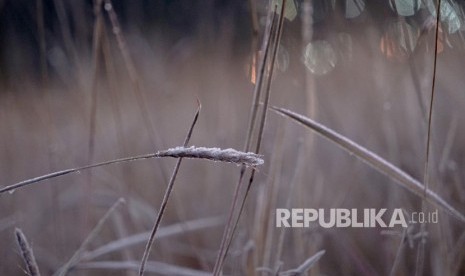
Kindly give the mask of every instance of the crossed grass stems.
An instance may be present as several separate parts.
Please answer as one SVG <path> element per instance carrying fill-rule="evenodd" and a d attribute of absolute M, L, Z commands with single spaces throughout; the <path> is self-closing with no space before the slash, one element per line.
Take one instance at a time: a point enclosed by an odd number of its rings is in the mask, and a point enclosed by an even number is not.
<path fill-rule="evenodd" d="M 214 161 L 235 163 L 241 165 L 239 178 L 235 191 L 215 264 L 213 270 L 213 275 L 220 275 L 249 192 L 255 176 L 256 167 L 264 163 L 259 154 L 266 120 L 269 110 L 288 118 L 315 132 L 320 136 L 328 140 L 422 199 L 422 210 L 426 210 L 426 202 L 439 208 L 465 224 L 465 216 L 435 192 L 428 188 L 429 180 L 428 167 L 430 156 L 431 132 L 436 74 L 437 44 L 440 8 L 436 18 L 436 38 L 431 93 L 427 118 L 427 140 L 425 148 L 426 153 L 424 174 L 422 183 L 376 154 L 333 130 L 307 117 L 283 108 L 269 106 L 271 91 L 271 82 L 283 27 L 286 0 L 283 0 L 280 6 L 276 5 L 270 12 L 263 42 L 257 79 L 255 87 L 244 150 L 240 151 L 229 149 L 187 147 L 200 112 L 200 102 L 182 147 L 148 154 L 117 159 L 56 172 L 26 180 L 0 189 L 0 194 L 49 179 L 72 173 L 113 164 L 153 158 L 173 157 L 177 160 L 166 190 L 155 222 L 151 231 L 138 238 L 137 242 L 148 239 L 140 265 L 132 262 L 120 263 L 85 263 L 80 266 L 79 262 L 86 259 L 85 251 L 90 242 L 97 236 L 105 222 L 118 207 L 124 203 L 124 199 L 119 199 L 104 215 L 73 255 L 54 275 L 64 275 L 74 268 L 97 267 L 139 269 L 139 275 L 143 275 L 146 270 L 155 271 L 163 270 L 185 275 L 206 275 L 203 272 L 176 267 L 169 267 L 165 264 L 148 262 L 149 255 L 153 247 L 168 202 L 183 158 L 209 159 Z M 21 229 L 16 228 L 15 232 L 18 245 L 29 275 L 40 275 L 33 253 Z M 283 275 L 299 275 L 306 272 L 326 253 L 322 250 L 307 259 L 297 268 L 282 272 L 261 267 L 260 271 Z M 115 33 L 132 79 L 139 87 L 130 57 L 124 49 L 125 41 L 120 33 Z M 423 265 L 426 235 L 422 235 L 422 241 L 419 246 L 417 257 L 416 274 L 421 275 Z M 112 24 L 118 24 L 116 14 L 111 10 L 111 0 L 105 0 L 107 11 L 112 19 Z M 244 188 L 243 179 L 248 167 L 252 168 L 248 183 Z M 123 245 L 100 249 L 107 253 L 132 243 L 127 242 Z M 96 33 L 100 32 L 101 17 L 97 18 Z M 222 219 L 217 219 L 213 225 L 221 223 Z M 244 195 L 240 196 L 241 189 L 246 189 Z M 421 233 L 426 230 L 423 223 Z M 257 138 L 253 147 L 254 134 Z M 257 32 L 254 25 L 254 37 Z M 442 3 L 438 0 L 438 7 Z M 252 8 L 252 14 L 256 13 Z"/>

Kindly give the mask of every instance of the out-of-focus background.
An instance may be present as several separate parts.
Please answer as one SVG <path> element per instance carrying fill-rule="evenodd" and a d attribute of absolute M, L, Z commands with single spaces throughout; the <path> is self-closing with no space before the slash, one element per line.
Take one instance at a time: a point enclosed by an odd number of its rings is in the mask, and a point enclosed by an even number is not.
<path fill-rule="evenodd" d="M 22 1 L 0 0 L 0 187 L 54 171 L 121 157 L 147 153 L 181 145 L 200 99 L 202 111 L 191 141 L 191 145 L 242 149 L 245 141 L 258 61 L 253 58 L 261 47 L 271 2 L 265 0 L 151 1 L 73 1 L 51 0 Z M 427 121 L 434 69 L 437 2 L 430 0 L 294 0 L 289 0 L 271 90 L 271 103 L 311 117 L 380 155 L 417 179 L 422 180 L 426 153 Z M 319 250 L 327 250 L 324 256 L 307 275 L 388 275 L 414 275 L 419 244 L 419 225 L 410 227 L 405 242 L 401 242 L 402 232 L 386 233 L 380 229 L 336 228 L 280 229 L 274 227 L 274 210 L 279 207 L 322 208 L 404 208 L 407 213 L 421 210 L 421 200 L 337 147 L 298 125 L 271 112 L 267 119 L 262 148 L 265 164 L 259 168 L 224 269 L 225 275 L 267 274 L 262 268 L 288 270 L 298 266 Z M 110 218 L 69 273 L 73 275 L 131 275 L 132 271 L 121 264 L 139 263 L 147 239 L 136 240 L 133 236 L 151 229 L 174 163 L 175 159 L 157 159 L 114 165 L 57 178 L 0 195 L 0 275 L 24 275 L 24 265 L 15 242 L 14 227 L 21 228 L 30 242 L 43 275 L 52 274 L 67 262 L 110 206 L 121 196 L 127 201 Z M 201 275 L 212 271 L 240 168 L 233 165 L 196 160 L 184 160 L 156 244 L 150 257 L 155 275 Z M 441 0 L 431 142 L 430 187 L 460 211 L 465 213 L 465 123 L 462 119 L 465 106 L 465 40 L 464 4 L 460 1 Z M 429 224 L 423 275 L 463 275 L 465 271 L 465 225 L 440 210 L 438 224 Z M 255 44 L 251 11 L 256 14 L 259 30 Z M 111 243 L 121 246 L 102 253 L 102 248 Z"/>

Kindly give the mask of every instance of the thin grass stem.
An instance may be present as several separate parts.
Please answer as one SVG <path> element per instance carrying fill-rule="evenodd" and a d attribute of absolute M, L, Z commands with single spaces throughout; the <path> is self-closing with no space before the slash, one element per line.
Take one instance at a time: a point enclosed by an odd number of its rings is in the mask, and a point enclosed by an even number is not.
<path fill-rule="evenodd" d="M 103 226 L 108 219 L 115 211 L 119 206 L 125 202 L 124 198 L 119 198 L 109 209 L 104 215 L 98 222 L 79 247 L 68 261 L 63 265 L 61 269 L 58 270 L 57 275 L 62 276 L 66 275 L 70 269 L 78 263 L 82 255 L 88 246 L 98 235 L 103 227 Z"/>
<path fill-rule="evenodd" d="M 176 157 L 179 157 L 177 161 L 171 177 L 167 188 L 164 195 L 156 220 L 148 240 L 144 251 L 139 270 L 139 275 L 141 276 L 144 274 L 146 263 L 148 259 L 151 249 L 154 243 L 156 233 L 158 229 L 162 219 L 171 193 L 173 189 L 174 185 L 183 157 L 183 156 L 179 155 Z M 198 102 L 198 108 L 185 139 L 183 145 L 185 147 L 187 146 L 190 140 L 194 128 L 198 119 L 201 108 L 200 102 Z"/>

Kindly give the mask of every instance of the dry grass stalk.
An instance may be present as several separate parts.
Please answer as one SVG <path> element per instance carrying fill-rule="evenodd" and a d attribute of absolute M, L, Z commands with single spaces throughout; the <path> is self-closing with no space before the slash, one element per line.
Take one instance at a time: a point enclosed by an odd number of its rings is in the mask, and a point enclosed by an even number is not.
<path fill-rule="evenodd" d="M 266 66 L 269 55 L 269 51 L 271 43 L 272 34 L 275 27 L 274 25 L 276 13 L 274 11 L 270 13 L 268 24 L 267 23 L 268 29 L 265 33 L 262 49 L 264 54 L 261 58 L 260 66 L 256 83 L 254 89 L 254 93 L 248 126 L 246 141 L 244 148 L 244 151 L 249 151 L 251 146 L 252 138 L 254 132 L 254 128 L 260 104 L 260 97 L 264 80 Z M 242 166 L 240 172 L 240 176 L 233 195 L 233 201 L 230 207 L 228 220 L 224 230 L 220 246 L 219 254 L 216 262 L 219 264 L 222 253 L 229 238 L 233 223 L 237 224 L 238 218 L 233 222 L 236 208 L 239 200 L 239 196 L 242 186 L 242 181 L 246 170 L 246 166 Z M 217 268 L 217 264 L 215 264 L 214 273 Z"/>
<path fill-rule="evenodd" d="M 16 240 L 19 248 L 21 252 L 21 255 L 26 265 L 28 275 L 33 276 L 40 276 L 40 273 L 33 253 L 32 249 L 29 245 L 25 236 L 21 229 L 17 228 L 15 230 Z"/>
<path fill-rule="evenodd" d="M 264 160 L 258 155 L 254 153 L 250 152 L 241 152 L 231 148 L 227 149 L 214 148 L 198 147 L 190 146 L 192 147 L 179 147 L 173 148 L 163 151 L 158 152 L 159 157 L 189 158 L 206 159 L 219 162 L 224 162 L 231 163 L 242 164 L 246 166 L 253 167 L 264 164 Z"/>
<path fill-rule="evenodd" d="M 19 188 L 46 180 L 73 173 L 77 173 L 86 170 L 118 163 L 131 162 L 146 159 L 168 157 L 175 157 L 177 158 L 182 155 L 189 158 L 207 159 L 215 161 L 243 164 L 252 167 L 263 164 L 263 160 L 259 155 L 252 153 L 246 153 L 229 149 L 223 150 L 216 148 L 199 148 L 202 150 L 197 150 L 198 148 L 194 147 L 186 148 L 180 147 L 185 150 L 180 151 L 179 148 L 170 149 L 165 151 L 161 151 L 153 153 L 117 159 L 70 169 L 63 170 L 32 178 L 1 188 L 0 193 L 11 192 Z"/>
<path fill-rule="evenodd" d="M 286 0 L 283 0 L 282 3 L 278 21 L 277 28 L 270 33 L 271 49 L 271 60 L 269 64 L 264 63 L 264 66 L 269 66 L 265 89 L 264 87 L 264 102 L 258 129 L 257 140 L 254 152 L 258 154 L 260 151 L 264 130 L 266 120 L 268 112 L 268 108 L 271 92 L 271 84 L 273 77 L 274 68 L 281 39 L 284 21 L 285 14 Z M 220 260 L 219 269 L 216 275 L 220 272 L 230 246 L 241 215 L 245 205 L 245 203 L 255 176 L 255 171 L 252 171 L 250 176 L 249 181 L 237 215 L 236 220 L 233 225 L 231 230 L 228 230 L 230 234 L 227 240 L 227 244 L 224 250 L 220 252 Z"/>
<path fill-rule="evenodd" d="M 222 216 L 211 217 L 181 222 L 159 228 L 157 232 L 155 238 L 158 239 L 170 237 L 186 233 L 214 227 L 218 226 L 225 222 Z M 151 231 L 140 233 L 122 238 L 108 243 L 89 252 L 83 253 L 81 260 L 86 261 L 90 261 L 107 254 L 113 253 L 144 242 L 148 241 Z"/>
<path fill-rule="evenodd" d="M 120 205 L 126 201 L 122 198 L 119 198 L 110 208 L 99 221 L 79 247 L 72 256 L 63 266 L 63 267 L 58 270 L 56 274 L 60 276 L 66 275 L 70 269 L 74 267 L 80 260 L 82 255 L 92 240 L 94 240 L 100 232 L 103 226 L 108 219 Z"/>
<path fill-rule="evenodd" d="M 254 92 L 254 96 L 246 140 L 245 151 L 249 150 L 252 144 L 252 137 L 254 132 L 255 124 L 258 113 L 259 103 L 263 85 L 265 81 L 265 77 L 266 69 L 268 68 L 268 72 L 266 86 L 264 89 L 265 93 L 265 102 L 269 102 L 269 94 L 273 68 L 281 33 L 284 14 L 285 3 L 283 3 L 280 14 L 278 27 L 276 24 L 276 7 L 273 8 L 273 15 L 271 18 L 270 26 L 268 35 L 264 41 L 264 55 L 260 65 L 260 70 Z M 234 220 L 234 214 L 236 211 L 236 207 L 239 202 L 239 193 L 242 186 L 242 182 L 245 172 L 245 167 L 241 167 L 239 180 L 233 198 L 233 202 L 230 209 L 228 222 L 225 228 L 222 239 L 218 256 L 214 267 L 213 274 L 218 275 L 221 270 L 233 237 L 236 228 L 242 212 L 251 183 L 252 183 L 255 171 L 252 171 L 251 179 L 243 197 L 241 201 L 241 205 Z M 263 133 L 264 124 L 267 110 L 265 107 L 262 113 L 255 152 L 258 153 L 260 148 L 260 143 Z M 272 57 L 271 66 L 268 62 L 270 52 Z"/>
<path fill-rule="evenodd" d="M 422 212 L 426 212 L 427 208 L 425 200 L 427 197 L 430 179 L 429 170 L 430 156 L 431 146 L 432 124 L 432 120 L 434 100 L 435 93 L 436 75 L 438 50 L 439 20 L 441 16 L 441 0 L 438 0 L 438 4 L 436 17 L 435 40 L 435 47 L 433 65 L 433 72 L 431 88 L 431 94 L 430 98 L 428 114 L 427 137 L 425 149 L 426 153 L 425 152 L 424 173 L 423 177 L 424 187 L 424 194 L 422 200 Z M 423 275 L 424 261 L 426 238 L 424 235 L 419 245 L 417 254 L 416 273 L 415 275 Z M 426 227 L 425 223 L 421 223 L 421 232 L 426 232 Z"/>
<path fill-rule="evenodd" d="M 112 28 L 112 30 L 117 41 L 118 48 L 120 52 L 131 82 L 134 88 L 134 95 L 142 117 L 144 126 L 146 130 L 151 143 L 154 148 L 158 148 L 164 144 L 162 138 L 158 135 L 156 135 L 155 124 L 149 111 L 148 102 L 147 98 L 139 77 L 138 71 L 128 49 L 126 40 L 122 32 L 122 29 L 117 15 L 115 11 L 111 0 L 104 0 L 104 8 L 108 15 Z M 165 172 L 161 166 L 157 166 L 159 172 L 163 179 L 167 179 Z"/>
<path fill-rule="evenodd" d="M 143 275 L 145 270 L 145 266 L 148 260 L 150 252 L 155 240 L 155 236 L 160 224 L 164 214 L 171 193 L 173 189 L 176 178 L 183 158 L 180 153 L 184 151 L 177 148 L 175 149 L 171 149 L 165 152 L 166 156 L 171 156 L 168 154 L 171 150 L 175 152 L 177 156 L 175 157 L 179 157 L 177 161 L 165 193 L 155 222 L 149 238 L 146 245 L 141 262 L 139 270 L 139 275 Z M 198 119 L 201 108 L 200 102 L 198 102 L 198 107 L 193 120 L 190 127 L 183 144 L 184 149 L 188 144 L 192 135 L 192 133 Z M 192 155 L 189 157 L 193 157 L 196 155 Z M 192 149 L 189 150 L 192 151 Z"/>

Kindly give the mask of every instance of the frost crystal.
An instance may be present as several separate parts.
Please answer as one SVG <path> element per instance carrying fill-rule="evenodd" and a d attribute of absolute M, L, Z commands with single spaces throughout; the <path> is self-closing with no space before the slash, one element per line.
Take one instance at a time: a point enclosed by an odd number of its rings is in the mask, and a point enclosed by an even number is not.
<path fill-rule="evenodd" d="M 254 153 L 250 152 L 245 153 L 231 148 L 227 149 L 214 148 L 198 147 L 190 146 L 192 147 L 179 147 L 171 148 L 165 151 L 161 151 L 156 154 L 161 157 L 167 156 L 179 158 L 183 157 L 188 158 L 194 158 L 207 159 L 215 161 L 227 162 L 239 164 L 243 164 L 247 166 L 255 167 L 256 166 L 261 165 L 265 162 L 260 156 Z"/>

